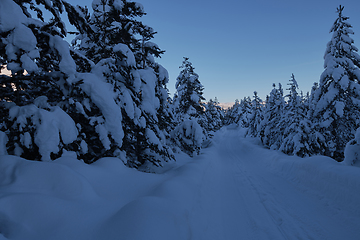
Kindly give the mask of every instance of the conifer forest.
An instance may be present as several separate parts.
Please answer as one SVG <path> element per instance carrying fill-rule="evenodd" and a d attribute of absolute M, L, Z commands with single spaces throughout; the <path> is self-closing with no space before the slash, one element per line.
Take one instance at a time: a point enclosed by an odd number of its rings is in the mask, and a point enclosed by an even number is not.
<path fill-rule="evenodd" d="M 274 83 L 265 99 L 261 99 L 256 91 L 235 100 L 234 105 L 226 109 L 222 108 L 217 98 L 205 99 L 204 94 L 206 90 L 189 57 L 179 59 L 179 70 L 175 85 L 176 92 L 171 96 L 168 89 L 169 79 L 168 71 L 156 61 L 166 52 L 153 41 L 157 31 L 141 20 L 147 10 L 139 3 L 126 0 L 93 0 L 90 9 L 85 6 L 76 6 L 65 0 L 0 0 L 0 239 L 51 239 L 94 239 L 242 239 L 311 239 L 338 239 L 340 235 L 355 240 L 359 224 L 359 193 L 360 141 L 360 56 L 352 38 L 353 28 L 343 6 L 337 7 L 330 32 L 332 36 L 324 47 L 324 68 L 319 80 L 305 93 L 299 90 L 296 75 L 289 73 L 287 86 Z M 290 212 L 278 207 L 297 202 L 280 199 L 281 193 L 270 193 L 268 183 L 245 175 L 250 172 L 257 173 L 249 162 L 257 162 L 261 173 L 282 188 L 295 191 L 266 172 L 267 168 L 308 188 L 315 184 L 318 190 L 337 197 L 328 204 L 345 207 L 337 214 L 344 224 L 337 227 L 345 230 L 331 232 L 337 225 L 326 219 L 328 230 L 324 230 L 306 217 L 311 211 Z M 83 208 L 91 209 L 82 212 L 80 205 L 66 205 L 74 211 L 71 216 L 85 216 L 88 211 L 100 221 L 95 224 L 80 217 L 68 221 L 57 207 L 46 205 L 68 198 L 75 203 L 79 193 L 84 194 Z M 220 203 L 225 196 L 231 206 L 246 205 L 250 209 L 259 209 L 255 215 L 228 208 L 222 203 L 221 211 L 216 211 L 216 198 Z M 254 216 L 252 225 L 247 221 L 241 223 L 249 229 L 246 236 L 230 224 L 238 216 Z M 254 192 L 245 187 L 239 188 L 251 199 L 260 198 L 257 205 L 240 197 L 231 202 L 238 186 L 250 182 Z M 46 211 L 60 217 L 61 229 L 57 233 L 54 220 L 51 230 L 45 230 Z M 21 199 L 20 195 L 38 188 L 47 189 L 39 195 L 63 196 L 55 201 L 42 197 L 40 203 L 34 194 Z M 170 192 L 180 203 L 161 202 L 158 197 L 136 198 L 155 188 L 151 196 L 161 196 Z M 37 221 L 30 220 L 36 213 L 24 215 L 16 210 L 21 205 L 25 209 L 35 209 L 40 214 Z M 82 228 L 75 234 L 70 224 L 80 220 L 96 229 Z M 224 228 L 206 227 L 204 222 L 210 221 L 209 226 L 221 226 L 209 219 L 223 219 L 226 223 Z M 325 220 L 329 211 L 321 204 L 322 198 L 317 202 Z M 306 202 L 312 202 L 299 193 L 288 194 Z M 198 202 L 191 202 L 187 196 L 201 196 L 206 193 Z M 212 206 L 213 211 L 203 211 L 195 205 Z M 106 196 L 110 203 L 107 207 L 99 200 L 91 201 Z M 233 158 L 238 162 L 224 168 L 226 160 Z M 157 222 L 165 227 L 152 235 Z M 331 190 L 322 180 L 336 182 Z M 102 183 L 113 187 L 112 194 L 102 187 Z M 233 181 L 225 172 L 237 171 Z M 115 207 L 116 198 L 127 207 Z M 196 191 L 197 187 L 208 186 L 210 190 Z M 263 229 L 259 216 L 266 216 Z M 240 159 L 250 159 L 240 168 Z M 219 181 L 211 180 L 221 170 Z M 219 185 L 234 187 L 231 191 Z M 220 162 L 204 159 L 215 159 L 219 155 Z M 175 217 L 168 219 L 169 210 Z M 99 207 L 89 207 L 96 201 Z M 196 174 L 209 169 L 197 178 Z M 128 182 L 128 188 L 119 183 Z M 346 212 L 353 212 L 348 219 Z M 246 149 L 255 150 L 249 154 Z M 123 199 L 123 192 L 129 199 Z M 190 185 L 182 185 L 193 180 Z M 153 219 L 159 213 L 159 219 Z"/>

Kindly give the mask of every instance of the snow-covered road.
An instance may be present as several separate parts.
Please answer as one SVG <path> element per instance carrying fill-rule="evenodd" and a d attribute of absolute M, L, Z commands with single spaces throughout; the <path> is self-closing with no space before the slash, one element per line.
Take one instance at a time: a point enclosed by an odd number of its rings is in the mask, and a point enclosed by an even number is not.
<path fill-rule="evenodd" d="M 178 155 L 178 163 L 169 164 L 167 171 L 157 174 L 144 173 L 124 167 L 118 159 L 103 159 L 89 166 L 70 158 L 64 158 L 48 163 L 27 161 L 16 157 L 0 157 L 0 239 L 59 239 L 77 239 L 162 240 L 191 239 L 195 240 L 270 239 L 317 239 L 336 240 L 340 239 L 355 240 L 360 239 L 360 168 L 344 166 L 326 157 L 314 157 L 305 159 L 287 156 L 277 151 L 270 151 L 257 144 L 255 139 L 243 138 L 243 130 L 234 128 L 224 128 L 215 134 L 212 145 L 201 154 L 192 159 L 182 154 Z"/>
<path fill-rule="evenodd" d="M 303 185 L 300 181 L 294 181 L 286 177 L 271 166 L 270 162 L 283 158 L 290 158 L 275 151 L 270 151 L 252 143 L 247 139 L 239 137 L 239 131 L 226 131 L 225 134 L 218 133 L 214 140 L 214 146 L 206 151 L 202 157 L 205 165 L 199 186 L 199 194 L 190 212 L 191 226 L 197 226 L 191 230 L 192 239 L 360 239 L 360 218 L 359 211 L 355 212 L 346 211 L 340 203 L 332 200 L 333 195 L 330 191 L 328 195 L 323 192 L 319 192 L 307 185 Z M 352 193 L 348 191 L 348 197 L 353 197 Z M 334 178 L 333 184 L 338 184 Z M 303 159 L 295 159 L 299 162 Z M 327 182 L 330 179 L 322 179 Z M 360 202 L 356 202 L 359 208 Z M 351 189 L 355 191 L 360 189 Z"/>

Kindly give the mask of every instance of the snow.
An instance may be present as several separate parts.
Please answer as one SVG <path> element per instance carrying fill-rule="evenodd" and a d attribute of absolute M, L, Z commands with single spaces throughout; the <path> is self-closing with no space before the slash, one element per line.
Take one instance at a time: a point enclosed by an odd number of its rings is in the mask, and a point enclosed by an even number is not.
<path fill-rule="evenodd" d="M 136 62 L 135 57 L 133 53 L 126 44 L 118 43 L 113 47 L 113 51 L 116 52 L 120 52 L 126 57 L 126 61 L 128 66 L 135 66 L 136 64 Z"/>
<path fill-rule="evenodd" d="M 102 112 L 105 118 L 105 127 L 107 131 L 111 133 L 115 141 L 121 146 L 124 135 L 121 123 L 122 119 L 121 109 L 119 108 L 114 99 L 115 96 L 111 85 L 102 81 L 94 74 L 87 73 L 79 74 L 79 79 L 83 79 L 83 84 L 79 85 L 85 93 L 90 96 L 91 99 L 94 103 Z M 107 144 L 106 140 L 103 144 Z"/>
<path fill-rule="evenodd" d="M 110 11 L 111 10 L 110 6 L 107 3 L 107 1 L 97 0 L 93 0 L 92 5 L 92 7 L 94 11 L 94 16 L 97 17 L 101 16 L 104 13 L 106 13 Z M 117 3 L 117 7 L 121 7 L 118 5 Z M 103 3 L 104 1 L 104 5 Z"/>
<path fill-rule="evenodd" d="M 73 59 L 70 54 L 69 48 L 69 44 L 59 36 L 52 36 L 50 39 L 50 45 L 57 50 L 61 57 L 61 59 L 59 65 L 60 71 L 64 73 L 69 76 L 70 76 L 76 73 L 76 65 Z M 71 83 L 71 82 L 72 81 L 68 82 Z"/>
<path fill-rule="evenodd" d="M 344 165 L 355 166 L 360 167 L 360 129 L 359 127 L 356 131 L 355 138 L 347 143 L 344 153 L 345 157 L 344 161 L 342 162 Z"/>
<path fill-rule="evenodd" d="M 25 132 L 25 133 L 20 135 L 20 140 L 21 144 L 23 144 L 26 148 L 30 148 L 31 143 L 32 141 L 31 136 L 29 132 Z"/>
<path fill-rule="evenodd" d="M 83 154 L 87 153 L 88 152 L 88 148 L 87 144 L 83 139 L 80 144 L 81 152 Z"/>
<path fill-rule="evenodd" d="M 20 61 L 22 62 L 22 66 L 28 73 L 29 71 L 29 73 L 38 71 L 38 68 L 35 62 L 32 60 L 31 59 L 27 54 L 25 54 L 21 56 Z"/>
<path fill-rule="evenodd" d="M 36 48 L 37 40 L 30 28 L 25 25 L 30 23 L 30 21 L 22 12 L 21 8 L 16 4 L 13 1 L 5 0 L 1 2 L 0 17 L 0 32 L 10 32 L 6 39 L 3 39 L 5 46 L 6 54 L 9 62 L 6 67 L 13 72 L 16 72 L 25 69 L 29 72 L 34 72 L 38 70 L 38 68 L 33 59 L 39 56 L 39 52 Z M 22 66 L 10 61 L 15 60 L 20 56 L 20 61 L 22 62 Z"/>
<path fill-rule="evenodd" d="M 39 148 L 39 152 L 42 156 L 42 160 L 49 161 L 51 152 L 56 153 L 59 151 L 59 147 L 60 137 L 64 144 L 69 144 L 76 140 L 78 134 L 77 129 L 74 122 L 70 116 L 64 112 L 61 108 L 57 107 L 53 107 L 52 111 L 50 112 L 43 109 L 39 109 L 39 118 L 40 120 L 35 137 L 35 143 Z"/>
<path fill-rule="evenodd" d="M 339 117 L 343 117 L 344 113 L 345 104 L 344 102 L 336 101 L 335 100 L 335 105 L 336 113 Z"/>
<path fill-rule="evenodd" d="M 163 84 L 167 84 L 169 81 L 169 74 L 168 72 L 162 65 L 158 64 L 159 70 L 159 79 L 162 81 L 164 81 Z"/>
<path fill-rule="evenodd" d="M 2 131 L 0 131 L 0 156 L 2 155 L 6 155 L 7 153 L 6 146 L 7 141 L 8 143 L 8 138 L 6 134 L 7 133 L 5 133 Z"/>
<path fill-rule="evenodd" d="M 135 115 L 135 107 L 131 96 L 129 91 L 123 89 L 122 93 L 122 97 L 124 108 L 126 112 L 126 113 L 130 119 L 134 119 Z"/>
<path fill-rule="evenodd" d="M 151 129 L 146 129 L 146 137 L 149 141 L 150 142 L 154 144 L 158 145 L 160 151 L 161 141 L 160 143 L 159 139 L 154 132 L 155 131 L 149 130 Z"/>
<path fill-rule="evenodd" d="M 25 50 L 23 51 L 28 51 L 28 52 L 36 48 L 37 41 L 36 38 L 30 29 L 22 24 L 19 24 L 13 31 L 11 37 L 12 38 L 11 40 L 12 44 L 18 48 Z"/>
<path fill-rule="evenodd" d="M 1 2 L 0 15 L 0 32 L 6 32 L 11 30 L 19 26 L 23 23 L 27 23 L 27 19 L 26 17 L 23 13 L 20 7 L 14 1 L 10 0 L 2 0 Z"/>
<path fill-rule="evenodd" d="M 135 2 L 135 5 L 137 9 L 141 12 L 144 12 L 144 8 L 142 4 L 137 2 Z"/>
<path fill-rule="evenodd" d="M 124 3 L 120 0 L 114 0 L 113 5 L 116 10 L 121 11 L 122 11 L 123 7 L 124 7 Z"/>
<path fill-rule="evenodd" d="M 139 72 L 140 75 L 143 83 L 141 87 L 141 96 L 142 100 L 141 105 L 142 110 L 150 114 L 155 118 L 156 118 L 156 110 L 160 107 L 160 103 L 158 98 L 156 97 L 155 92 L 156 83 L 157 79 L 154 71 L 150 68 L 145 68 L 147 69 L 140 69 Z"/>
<path fill-rule="evenodd" d="M 350 83 L 350 79 L 349 81 L 348 75 L 344 75 L 339 82 L 340 86 L 341 86 L 342 90 L 346 91 L 348 88 Z"/>
<path fill-rule="evenodd" d="M 193 94 L 192 93 L 190 97 L 191 101 L 198 103 L 200 99 L 199 95 L 195 92 Z"/>
<path fill-rule="evenodd" d="M 27 123 L 27 119 L 31 118 L 32 122 L 37 125 L 34 140 L 35 144 L 38 146 L 40 155 L 42 156 L 42 160 L 46 161 L 50 161 L 50 154 L 59 152 L 60 139 L 65 144 L 69 144 L 77 139 L 78 132 L 74 122 L 71 117 L 67 114 L 58 106 L 50 108 L 50 111 L 39 108 L 35 105 L 32 104 L 21 107 L 17 106 L 10 107 L 9 114 L 10 119 L 16 118 L 15 124 L 19 124 L 19 131 L 25 131 L 24 127 Z M 29 146 L 31 141 L 30 136 L 28 132 L 24 132 L 20 140 L 25 146 Z M 36 103 L 47 100 L 40 97 L 36 99 Z M 17 156 L 21 154 L 18 150 Z"/>
<path fill-rule="evenodd" d="M 108 136 L 108 131 L 104 125 L 104 123 L 102 122 L 98 122 L 95 129 L 99 136 L 100 140 L 102 143 L 103 147 L 107 150 L 111 149 L 110 148 L 111 142 Z"/>
<path fill-rule="evenodd" d="M 134 69 L 133 70 L 132 68 L 131 73 L 133 77 L 133 83 L 134 89 L 135 91 L 139 91 L 141 86 L 141 80 L 139 71 L 138 71 Z"/>
<path fill-rule="evenodd" d="M 178 239 L 324 239 L 358 239 L 360 226 L 359 218 L 360 186 L 360 168 L 346 166 L 326 157 L 311 157 L 302 159 L 285 155 L 277 151 L 268 150 L 254 143 L 254 138 L 244 138 L 244 129 L 232 127 L 222 129 L 215 133 L 212 146 L 204 150 L 202 154 L 191 159 L 184 154 L 177 154 L 177 162 L 166 163 L 164 168 L 158 168 L 158 174 L 140 172 L 126 167 L 117 158 L 103 158 L 90 165 L 69 157 L 64 157 L 52 162 L 41 162 L 29 161 L 13 156 L 0 156 L 0 239 L 88 239 L 155 239 L 159 240 Z"/>

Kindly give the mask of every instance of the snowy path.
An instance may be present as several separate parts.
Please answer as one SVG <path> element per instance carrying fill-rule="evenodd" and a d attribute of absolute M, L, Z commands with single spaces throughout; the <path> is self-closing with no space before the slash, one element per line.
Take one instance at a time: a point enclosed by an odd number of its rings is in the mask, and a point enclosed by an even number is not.
<path fill-rule="evenodd" d="M 189 239 L 321 239 L 360 239 L 360 218 L 358 214 L 341 212 L 341 206 L 338 206 L 325 196 L 315 191 L 309 191 L 304 187 L 277 174 L 269 169 L 268 162 L 278 157 L 284 157 L 282 154 L 264 149 L 239 136 L 238 131 L 227 131 L 226 134 L 217 134 L 214 140 L 214 146 L 206 151 L 200 160 L 204 166 L 202 167 L 201 180 L 197 184 L 198 189 L 197 196 L 188 203 L 189 219 L 191 228 Z"/>
<path fill-rule="evenodd" d="M 45 239 L 108 240 L 256 240 L 275 239 L 360 240 L 360 168 L 344 166 L 326 157 L 315 157 L 304 159 L 287 156 L 279 152 L 268 150 L 254 143 L 254 139 L 244 138 L 241 130 L 224 128 L 215 134 L 212 146 L 204 150 L 202 154 L 191 159 L 183 154 L 179 155 L 178 162 L 169 165 L 170 170 L 157 174 L 150 174 L 127 168 L 117 159 L 103 159 L 89 166 L 71 158 L 63 158 L 50 163 L 27 161 L 16 157 L 0 156 L 0 239 L 31 240 Z"/>

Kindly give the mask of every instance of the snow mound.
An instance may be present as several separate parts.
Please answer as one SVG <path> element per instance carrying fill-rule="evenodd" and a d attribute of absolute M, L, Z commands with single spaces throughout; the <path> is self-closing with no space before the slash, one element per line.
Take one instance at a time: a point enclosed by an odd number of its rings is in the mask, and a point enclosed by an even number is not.
<path fill-rule="evenodd" d="M 170 239 L 177 240 L 188 239 L 189 235 L 189 232 L 186 225 L 186 217 L 178 214 L 177 205 L 166 199 L 155 197 L 145 197 L 133 201 L 127 204 L 105 222 L 102 225 L 97 239 L 116 239 L 120 231 L 121 233 L 122 239 Z"/>
<path fill-rule="evenodd" d="M 343 165 L 328 157 L 322 156 L 315 156 L 302 159 L 295 157 L 290 157 L 284 156 L 280 157 L 282 154 L 276 152 L 269 163 L 271 165 L 271 169 L 282 175 L 288 179 L 303 186 L 306 191 L 310 190 L 316 193 L 319 198 L 322 198 L 327 195 L 335 205 L 341 206 L 341 209 L 350 212 L 360 215 L 360 209 L 353 206 L 359 206 L 360 200 L 360 194 L 354 189 L 360 189 L 360 183 L 359 179 L 360 169 L 350 166 Z"/>
<path fill-rule="evenodd" d="M 95 195 L 95 193 L 92 189 L 91 185 L 78 173 L 68 166 L 59 163 L 61 159 L 54 162 L 42 162 L 26 160 L 15 156 L 2 156 L 0 159 L 0 184 L 2 191 L 15 190 L 22 194 L 26 193 L 48 195 L 65 199 L 75 199 Z M 80 161 L 72 159 L 71 161 L 78 162 Z"/>

